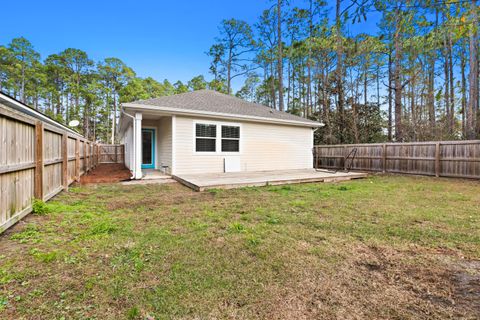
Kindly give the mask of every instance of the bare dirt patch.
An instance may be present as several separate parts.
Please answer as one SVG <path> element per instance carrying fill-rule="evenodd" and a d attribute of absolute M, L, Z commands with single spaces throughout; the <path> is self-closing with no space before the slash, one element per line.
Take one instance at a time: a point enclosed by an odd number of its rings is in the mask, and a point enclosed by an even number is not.
<path fill-rule="evenodd" d="M 113 183 L 128 180 L 130 179 L 131 175 L 130 171 L 122 164 L 99 164 L 97 167 L 86 175 L 82 176 L 80 182 L 82 184 L 108 183 Z"/>
<path fill-rule="evenodd" d="M 453 277 L 455 288 L 455 295 L 457 298 L 457 304 L 463 308 L 469 309 L 473 312 L 475 312 L 480 319 L 480 261 L 469 260 L 459 263 L 458 266 L 459 270 L 454 273 Z"/>
<path fill-rule="evenodd" d="M 419 248 L 416 254 L 409 250 L 399 251 L 385 246 L 367 246 L 363 244 L 352 246 L 346 244 L 343 251 L 348 252 L 333 269 L 327 267 L 321 272 L 317 269 L 325 267 L 305 264 L 299 265 L 293 273 L 289 274 L 290 280 L 280 287 L 276 286 L 268 288 L 271 294 L 259 309 L 268 310 L 268 318 L 273 319 L 416 319 L 475 318 L 480 317 L 479 298 L 479 271 L 477 262 L 470 261 L 458 264 L 457 257 L 434 253 Z M 452 260 L 452 264 L 444 264 L 439 261 Z M 458 266 L 458 271 L 453 271 L 454 265 Z"/>

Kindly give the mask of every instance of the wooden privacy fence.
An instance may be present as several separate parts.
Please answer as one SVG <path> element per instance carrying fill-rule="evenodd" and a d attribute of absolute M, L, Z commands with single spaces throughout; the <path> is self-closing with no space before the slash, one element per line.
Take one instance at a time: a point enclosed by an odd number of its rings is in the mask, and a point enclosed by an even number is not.
<path fill-rule="evenodd" d="M 439 177 L 480 178 L 480 140 L 470 140 L 466 141 L 448 141 L 404 143 L 363 144 L 341 145 L 318 145 L 314 147 L 314 163 L 317 168 L 338 169 L 343 169 L 350 164 L 345 162 L 345 157 L 356 148 L 357 151 L 351 167 L 352 170 L 356 170 L 399 173 L 435 176 Z"/>
<path fill-rule="evenodd" d="M 113 148 L 115 152 L 113 159 L 118 163 L 123 163 L 123 146 L 97 145 L 64 126 L 31 109 L 12 98 L 0 93 L 0 234 L 8 228 L 32 211 L 33 199 L 40 199 L 46 201 L 61 191 L 66 190 L 71 183 L 80 180 L 80 176 L 86 173 L 97 165 L 101 161 L 106 163 L 110 154 L 103 151 Z"/>
<path fill-rule="evenodd" d="M 124 145 L 99 144 L 98 147 L 98 163 L 124 163 L 124 155 L 125 151 L 124 149 Z"/>
<path fill-rule="evenodd" d="M 34 198 L 46 201 L 61 191 L 68 188 L 69 184 L 80 179 L 80 176 L 88 171 L 98 163 L 98 158 L 95 154 L 96 145 L 81 136 L 20 112 L 12 110 L 4 105 L 0 104 L 0 222 L 0 233 L 18 221 L 32 210 L 32 203 Z"/>

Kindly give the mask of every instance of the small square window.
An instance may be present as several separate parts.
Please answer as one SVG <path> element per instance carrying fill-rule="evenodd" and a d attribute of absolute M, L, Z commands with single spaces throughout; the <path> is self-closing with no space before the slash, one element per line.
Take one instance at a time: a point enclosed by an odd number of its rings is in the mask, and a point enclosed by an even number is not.
<path fill-rule="evenodd" d="M 216 125 L 206 124 L 196 124 L 196 144 L 195 148 L 196 152 L 216 152 Z"/>
<path fill-rule="evenodd" d="M 240 137 L 240 128 L 237 126 L 222 126 L 222 138 L 232 138 L 239 139 Z"/>
<path fill-rule="evenodd" d="M 196 124 L 196 136 L 199 137 L 205 137 L 216 138 L 216 125 L 204 124 Z"/>
<path fill-rule="evenodd" d="M 238 152 L 239 150 L 239 140 L 232 140 L 222 139 L 222 152 Z"/>
<path fill-rule="evenodd" d="M 222 126 L 222 152 L 239 152 L 240 142 L 240 127 L 238 126 Z"/>

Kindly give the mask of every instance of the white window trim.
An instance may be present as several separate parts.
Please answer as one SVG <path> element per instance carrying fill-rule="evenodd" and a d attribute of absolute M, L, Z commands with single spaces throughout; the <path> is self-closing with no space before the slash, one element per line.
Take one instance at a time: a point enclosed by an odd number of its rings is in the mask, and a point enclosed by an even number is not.
<path fill-rule="evenodd" d="M 243 129 L 241 123 L 231 122 L 216 121 L 206 120 L 193 120 L 193 148 L 192 150 L 194 155 L 211 156 L 228 156 L 241 155 L 243 150 Z M 216 151 L 214 152 L 196 151 L 196 124 L 212 125 L 216 125 Z M 221 152 L 221 144 L 222 139 L 221 132 L 221 125 L 226 126 L 235 126 L 240 128 L 239 147 L 239 152 Z"/>

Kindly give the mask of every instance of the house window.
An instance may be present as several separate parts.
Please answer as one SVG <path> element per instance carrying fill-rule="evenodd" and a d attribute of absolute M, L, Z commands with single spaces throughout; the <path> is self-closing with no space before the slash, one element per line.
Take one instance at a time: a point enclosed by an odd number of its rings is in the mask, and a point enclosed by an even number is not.
<path fill-rule="evenodd" d="M 238 126 L 226 126 L 222 125 L 221 128 L 222 137 L 221 142 L 221 148 L 222 152 L 239 152 L 240 132 L 240 127 Z"/>
<path fill-rule="evenodd" d="M 206 124 L 196 124 L 196 152 L 216 152 L 216 125 Z"/>

